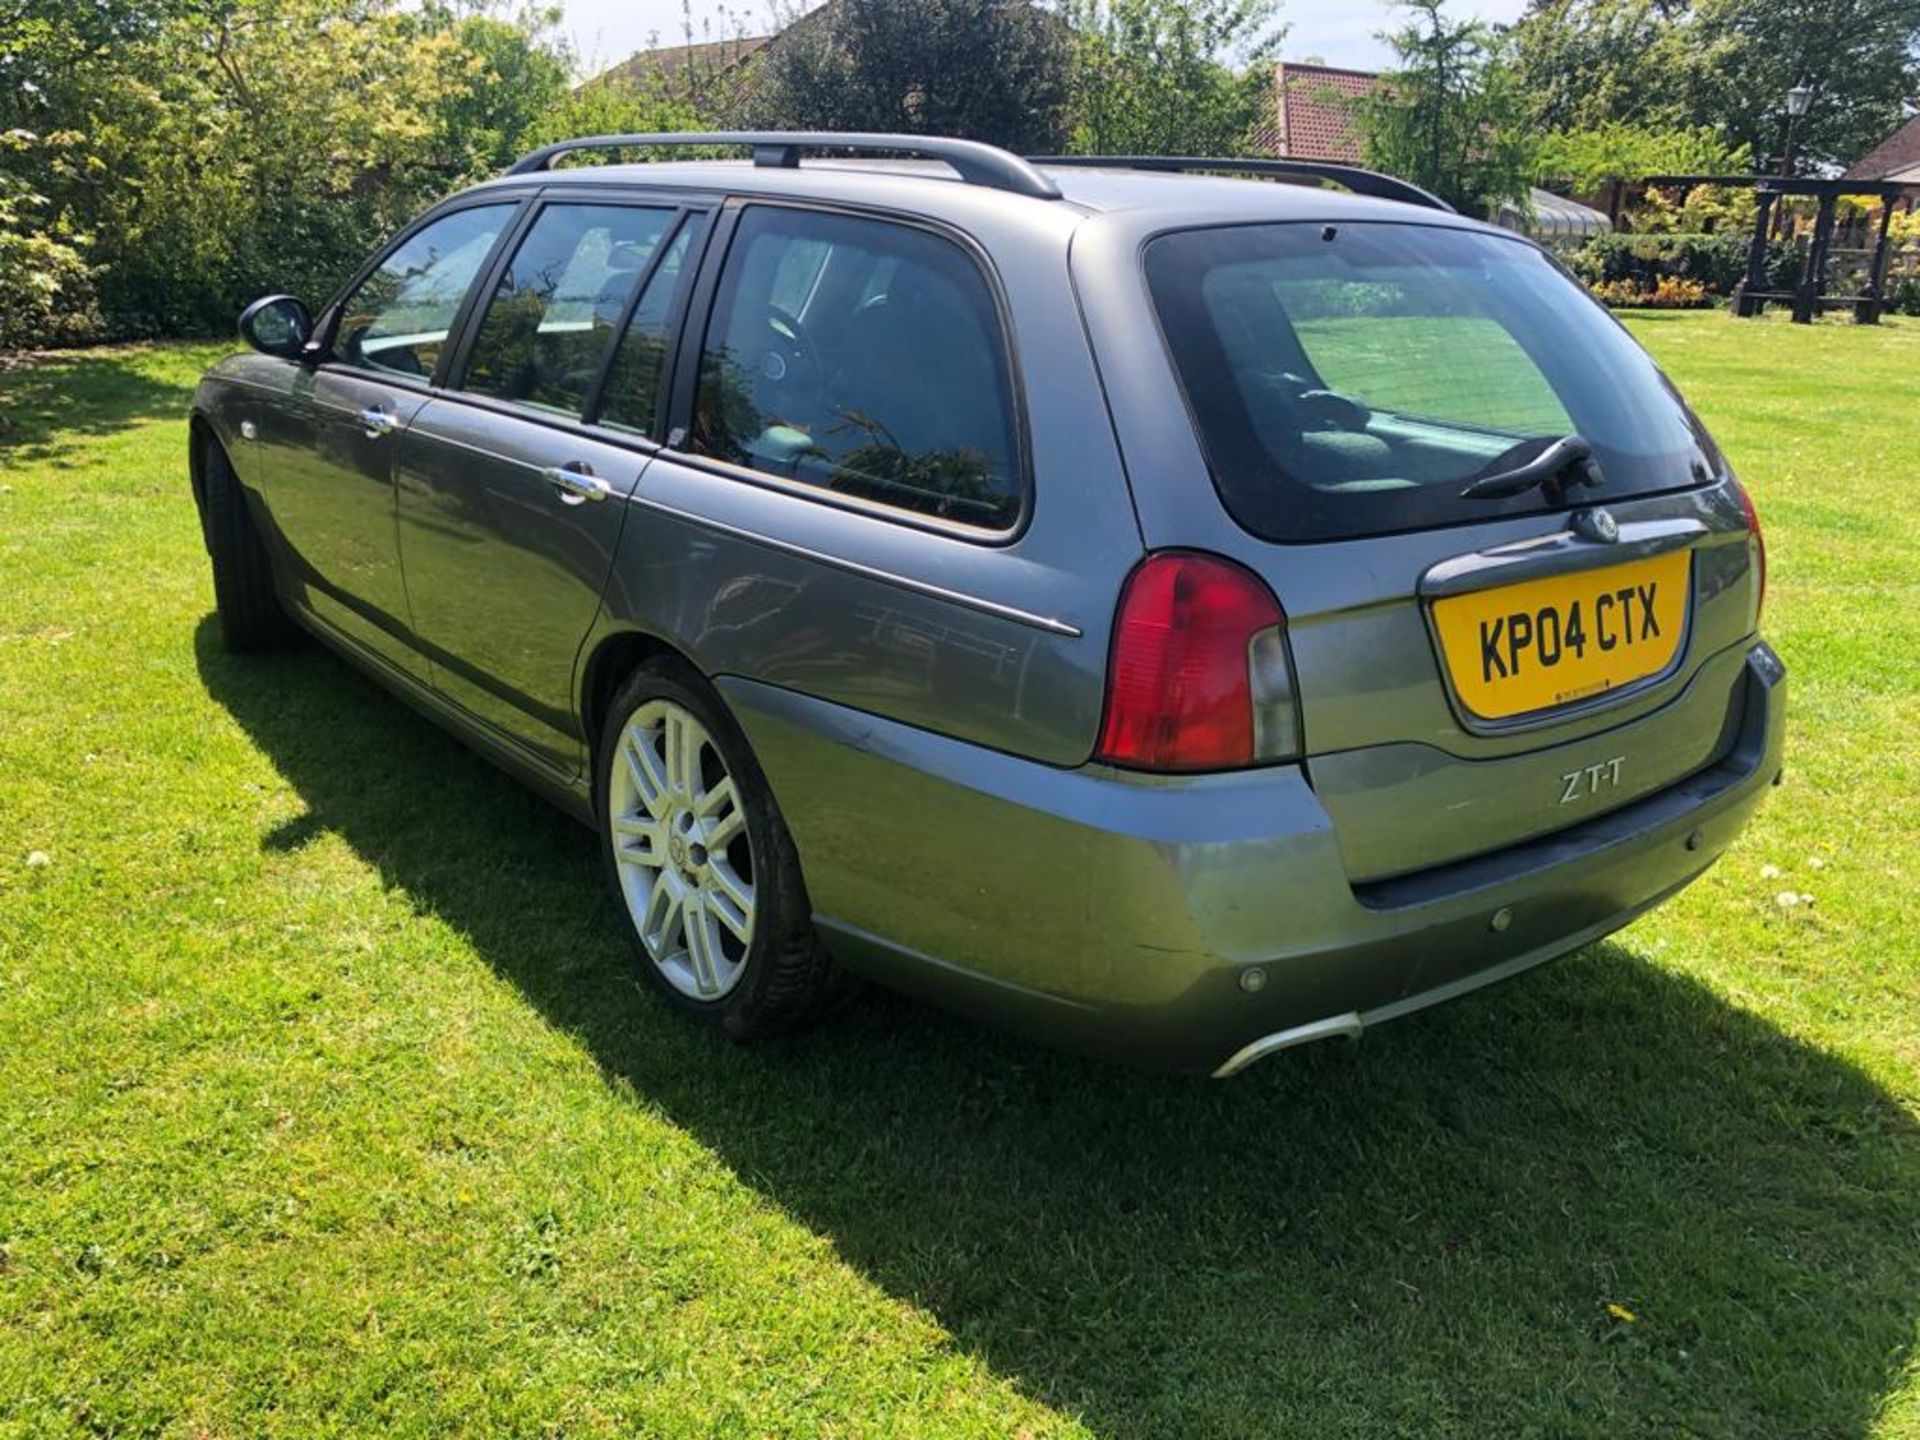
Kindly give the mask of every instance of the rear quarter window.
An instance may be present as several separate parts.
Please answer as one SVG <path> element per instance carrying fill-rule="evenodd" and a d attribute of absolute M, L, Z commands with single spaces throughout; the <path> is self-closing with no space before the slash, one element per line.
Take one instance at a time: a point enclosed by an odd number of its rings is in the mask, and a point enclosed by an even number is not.
<path fill-rule="evenodd" d="M 744 210 L 722 270 L 700 362 L 692 447 L 695 452 L 779 479 L 982 530 L 1009 531 L 1022 510 L 1024 475 L 1008 349 L 993 293 L 980 267 L 958 244 L 913 225 L 774 205 Z"/>

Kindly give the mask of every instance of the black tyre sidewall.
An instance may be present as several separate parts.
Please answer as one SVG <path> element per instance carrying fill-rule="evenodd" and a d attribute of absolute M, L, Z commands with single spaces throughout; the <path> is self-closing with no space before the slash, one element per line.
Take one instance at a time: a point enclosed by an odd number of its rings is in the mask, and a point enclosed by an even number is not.
<path fill-rule="evenodd" d="M 212 572 L 217 614 L 225 646 L 234 653 L 255 653 L 286 648 L 298 641 L 301 633 L 282 607 L 275 587 L 272 564 L 247 508 L 245 492 L 222 447 L 209 439 L 203 454 L 202 529 Z"/>

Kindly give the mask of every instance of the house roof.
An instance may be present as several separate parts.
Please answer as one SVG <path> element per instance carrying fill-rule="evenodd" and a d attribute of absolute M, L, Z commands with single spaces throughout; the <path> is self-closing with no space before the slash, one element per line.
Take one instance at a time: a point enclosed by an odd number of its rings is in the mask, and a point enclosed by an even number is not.
<path fill-rule="evenodd" d="M 1275 153 L 1282 157 L 1356 164 L 1362 159 L 1361 143 L 1352 111 L 1355 103 L 1369 94 L 1380 79 L 1376 73 L 1310 63 L 1281 61 L 1275 66 L 1276 126 L 1271 138 Z"/>
<path fill-rule="evenodd" d="M 691 72 L 706 75 L 725 74 L 744 62 L 775 37 L 769 36 L 739 36 L 716 41 L 665 47 L 640 51 L 595 78 L 601 81 L 622 78 L 639 81 L 662 79 L 671 82 Z"/>
<path fill-rule="evenodd" d="M 1866 156 L 1845 172 L 1845 179 L 1890 180 L 1920 183 L 1920 114 L 1906 121 Z"/>

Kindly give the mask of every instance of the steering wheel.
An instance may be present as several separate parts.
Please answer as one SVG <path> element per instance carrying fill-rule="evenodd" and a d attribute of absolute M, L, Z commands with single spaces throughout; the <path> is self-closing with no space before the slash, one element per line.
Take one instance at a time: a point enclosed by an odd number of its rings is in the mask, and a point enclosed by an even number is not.
<path fill-rule="evenodd" d="M 783 307 L 768 303 L 763 311 L 763 344 L 754 362 L 755 387 L 762 412 L 779 412 L 797 398 L 816 402 L 823 387 L 825 375 L 818 348 L 803 323 Z M 799 418 L 788 414 L 783 419 Z"/>

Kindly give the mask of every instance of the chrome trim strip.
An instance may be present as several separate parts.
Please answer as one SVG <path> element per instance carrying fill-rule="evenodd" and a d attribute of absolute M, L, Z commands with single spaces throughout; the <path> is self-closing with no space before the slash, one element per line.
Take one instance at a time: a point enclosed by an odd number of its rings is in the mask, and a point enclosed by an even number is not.
<path fill-rule="evenodd" d="M 1339 1038 L 1358 1040 L 1364 1028 L 1362 1016 L 1352 1011 L 1311 1022 L 1262 1037 L 1241 1048 L 1212 1072 L 1212 1078 L 1223 1079 L 1238 1073 L 1257 1061 L 1280 1050 L 1326 1039 Z"/>
<path fill-rule="evenodd" d="M 1712 534 L 1705 522 L 1690 518 L 1621 523 L 1617 542 L 1594 542 L 1566 529 L 1443 560 L 1429 567 L 1419 580 L 1418 593 L 1422 599 L 1442 598 L 1475 590 L 1628 563 L 1690 546 Z"/>
<path fill-rule="evenodd" d="M 1082 629 L 1062 620 L 1041 615 L 858 562 L 693 513 L 634 493 L 624 497 L 628 502 L 680 521 L 708 528 L 722 534 L 869 579 L 1068 638 L 1082 638 Z"/>

